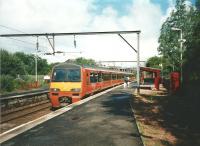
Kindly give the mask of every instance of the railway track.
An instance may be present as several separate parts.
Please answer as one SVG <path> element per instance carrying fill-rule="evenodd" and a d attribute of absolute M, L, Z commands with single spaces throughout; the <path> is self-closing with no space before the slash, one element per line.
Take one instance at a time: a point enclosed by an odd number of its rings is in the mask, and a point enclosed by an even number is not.
<path fill-rule="evenodd" d="M 52 111 L 50 109 L 51 105 L 48 96 L 49 91 L 47 90 L 37 90 L 39 91 L 20 93 L 22 94 L 14 94 L 6 96 L 4 96 L 0 98 L 1 108 L 1 117 L 0 119 L 1 129 L 0 133 L 4 132 L 14 127 L 25 123 L 35 119 L 48 113 Z"/>
<path fill-rule="evenodd" d="M 46 100 L 36 103 L 28 105 L 14 109 L 6 111 L 1 113 L 1 124 L 4 123 L 9 122 L 9 121 L 18 119 L 22 117 L 30 115 L 45 109 L 50 109 L 50 104 L 49 100 Z"/>
<path fill-rule="evenodd" d="M 15 110 L 20 107 L 21 107 L 35 103 L 42 102 L 40 101 L 46 100 L 48 99 L 48 95 L 49 91 L 46 89 L 47 90 L 42 90 L 41 92 L 41 90 L 30 92 L 30 90 L 27 94 L 27 92 L 19 94 L 9 95 L 6 96 L 6 95 L 1 96 L 0 100 L 1 106 L 0 105 L 1 109 L 1 112 L 4 113 L 8 113 L 10 111 Z"/>

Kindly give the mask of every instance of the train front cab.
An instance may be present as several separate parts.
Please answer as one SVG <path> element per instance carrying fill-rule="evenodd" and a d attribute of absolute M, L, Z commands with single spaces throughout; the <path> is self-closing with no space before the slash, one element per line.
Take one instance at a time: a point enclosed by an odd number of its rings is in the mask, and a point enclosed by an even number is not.
<path fill-rule="evenodd" d="M 50 98 L 52 105 L 53 108 L 56 108 L 64 106 L 68 104 L 76 102 L 80 100 L 81 100 L 82 94 L 82 70 L 80 66 L 73 66 L 67 67 L 69 66 L 61 67 L 58 66 L 53 69 L 53 71 L 50 86 Z"/>

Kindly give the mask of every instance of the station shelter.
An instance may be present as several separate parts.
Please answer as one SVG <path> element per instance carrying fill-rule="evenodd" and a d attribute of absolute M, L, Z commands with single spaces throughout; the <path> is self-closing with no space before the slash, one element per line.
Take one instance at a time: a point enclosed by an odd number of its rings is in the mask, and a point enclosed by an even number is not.
<path fill-rule="evenodd" d="M 151 73 L 151 78 L 155 79 L 154 80 L 154 87 L 158 90 L 159 90 L 159 86 L 161 79 L 160 75 L 161 69 L 146 67 L 140 67 L 141 78 L 141 82 L 143 82 L 145 77 L 144 74 L 144 72 L 148 72 Z"/>

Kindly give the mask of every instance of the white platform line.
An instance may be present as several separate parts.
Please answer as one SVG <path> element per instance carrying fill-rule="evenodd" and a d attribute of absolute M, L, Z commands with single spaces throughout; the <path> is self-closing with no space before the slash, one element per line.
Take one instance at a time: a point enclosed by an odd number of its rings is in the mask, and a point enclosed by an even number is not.
<path fill-rule="evenodd" d="M 118 85 L 118 86 L 111 88 L 94 95 L 84 99 L 78 102 L 74 103 L 62 108 L 52 112 L 39 118 L 29 122 L 16 127 L 5 132 L 1 134 L 0 135 L 0 143 L 2 143 L 22 133 L 42 123 L 43 123 L 48 120 L 53 118 L 66 112 L 72 109 L 77 106 L 81 105 L 82 104 L 98 97 L 115 89 L 123 85 Z"/>

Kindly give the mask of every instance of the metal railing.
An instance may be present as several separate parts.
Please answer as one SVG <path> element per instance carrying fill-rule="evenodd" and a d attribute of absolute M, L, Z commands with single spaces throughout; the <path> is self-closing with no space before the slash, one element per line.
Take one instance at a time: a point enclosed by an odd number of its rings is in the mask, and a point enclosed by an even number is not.
<path fill-rule="evenodd" d="M 3 112 L 15 109 L 21 107 L 29 105 L 36 103 L 38 103 L 42 101 L 47 100 L 49 99 L 48 95 L 49 91 L 48 89 L 44 89 L 42 90 L 30 91 L 18 94 L 17 93 L 15 94 L 9 95 L 5 95 L 2 97 L 1 95 L 0 102 L 0 107 L 2 112 Z"/>
<path fill-rule="evenodd" d="M 13 95 L 2 97 L 1 96 L 0 101 L 12 99 L 19 98 L 27 97 L 32 96 L 38 95 L 42 94 L 49 93 L 49 90 L 47 89 L 43 91 L 36 91 L 28 93 L 24 93 L 17 95 Z"/>

